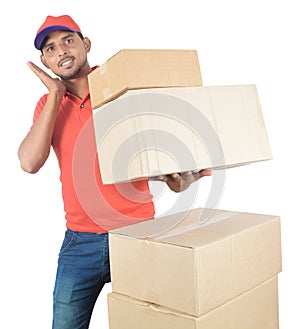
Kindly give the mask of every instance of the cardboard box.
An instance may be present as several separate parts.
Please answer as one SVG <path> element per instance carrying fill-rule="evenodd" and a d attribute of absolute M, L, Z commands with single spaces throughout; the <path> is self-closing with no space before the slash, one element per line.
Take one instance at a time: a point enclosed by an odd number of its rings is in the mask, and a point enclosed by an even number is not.
<path fill-rule="evenodd" d="M 109 321 L 110 329 L 211 329 L 279 329 L 278 308 L 278 299 L 277 278 L 275 277 L 204 315 L 200 317 L 195 317 L 152 304 L 114 293 L 108 294 L 108 303 Z"/>
<path fill-rule="evenodd" d="M 232 167 L 270 159 L 272 157 L 256 86 L 252 84 L 247 85 L 170 88 L 158 88 L 129 91 L 124 95 L 93 111 L 93 116 L 101 175 L 104 184 L 109 184 L 154 177 L 160 174 L 166 174 L 211 168 L 215 169 Z"/>
<path fill-rule="evenodd" d="M 112 291 L 129 296 L 134 298 L 156 304 L 196 316 L 204 314 L 278 274 L 281 270 L 281 253 L 280 220 L 278 216 L 197 208 L 189 211 L 163 217 L 114 230 L 109 233 L 110 257 L 112 285 Z"/>
<path fill-rule="evenodd" d="M 198 57 L 196 50 L 181 50 L 139 49 L 125 49 L 118 52 L 99 67 L 90 73 L 88 77 L 91 97 L 92 107 L 96 108 L 125 92 L 127 90 L 154 87 L 194 86 L 198 86 L 202 85 L 200 69 Z"/>

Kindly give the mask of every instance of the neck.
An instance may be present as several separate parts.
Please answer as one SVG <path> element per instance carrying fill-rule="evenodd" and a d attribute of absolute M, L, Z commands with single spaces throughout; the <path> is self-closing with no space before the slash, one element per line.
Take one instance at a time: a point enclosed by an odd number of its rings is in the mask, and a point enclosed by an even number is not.
<path fill-rule="evenodd" d="M 86 93 L 88 89 L 89 88 L 87 75 L 91 72 L 91 68 L 88 66 L 83 70 L 79 76 L 73 79 L 68 80 L 64 80 L 64 83 L 68 91 L 73 94 L 77 96 L 82 99 Z"/>

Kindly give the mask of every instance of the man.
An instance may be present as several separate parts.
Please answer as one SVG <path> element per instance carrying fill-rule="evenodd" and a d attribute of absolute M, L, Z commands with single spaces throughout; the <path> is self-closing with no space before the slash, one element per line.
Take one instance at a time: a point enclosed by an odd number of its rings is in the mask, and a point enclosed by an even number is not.
<path fill-rule="evenodd" d="M 147 180 L 130 183 L 123 183 L 121 189 L 116 185 L 103 185 L 97 159 L 95 138 L 92 124 L 85 126 L 91 122 L 92 113 L 87 75 L 92 71 L 87 59 L 91 46 L 90 40 L 82 35 L 80 28 L 71 17 L 65 15 L 57 17 L 48 16 L 37 32 L 34 44 L 37 49 L 41 51 L 40 59 L 44 66 L 52 71 L 59 78 L 53 78 L 32 62 L 27 63 L 30 68 L 48 89 L 48 94 L 41 97 L 35 109 L 33 124 L 29 132 L 20 145 L 18 153 L 22 170 L 31 173 L 37 173 L 48 157 L 52 145 L 59 163 L 67 230 L 59 255 L 57 273 L 54 291 L 53 329 L 71 329 L 88 328 L 94 304 L 104 284 L 110 281 L 107 227 L 111 227 L 111 221 L 117 226 L 127 225 L 154 217 L 154 207 Z M 83 127 L 89 127 L 86 148 L 87 153 L 92 155 L 92 167 L 88 157 L 83 156 L 85 162 L 80 168 L 82 177 L 88 176 L 88 167 L 93 168 L 97 189 L 93 189 L 90 184 L 78 187 L 74 175 L 74 162 L 73 154 Z M 174 174 L 158 178 L 166 182 L 172 191 L 179 192 L 201 177 L 211 175 L 211 171 L 203 170 L 198 173 Z M 79 198 L 78 188 L 83 188 L 85 194 L 91 202 L 94 210 L 91 215 L 85 202 Z M 91 201 L 100 199 L 99 203 Z M 128 190 L 128 198 L 125 191 Z"/>

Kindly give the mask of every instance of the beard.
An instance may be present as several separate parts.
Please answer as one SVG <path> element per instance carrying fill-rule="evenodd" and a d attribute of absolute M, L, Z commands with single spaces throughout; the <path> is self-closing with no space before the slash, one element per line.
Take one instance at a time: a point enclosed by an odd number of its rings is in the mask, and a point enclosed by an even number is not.
<path fill-rule="evenodd" d="M 66 81 L 74 79 L 80 77 L 84 67 L 85 67 L 87 63 L 87 59 L 83 64 L 77 67 L 72 68 L 69 72 L 59 75 L 58 75 L 61 80 L 65 80 Z"/>

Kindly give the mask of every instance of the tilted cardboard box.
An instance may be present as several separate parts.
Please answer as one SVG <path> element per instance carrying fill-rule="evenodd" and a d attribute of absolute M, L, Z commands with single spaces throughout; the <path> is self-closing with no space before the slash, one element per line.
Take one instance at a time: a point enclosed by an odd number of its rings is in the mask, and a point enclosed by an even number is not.
<path fill-rule="evenodd" d="M 94 109 L 115 98 L 127 90 L 154 87 L 194 86 L 198 86 L 202 85 L 201 75 L 198 57 L 196 50 L 144 49 L 125 49 L 118 52 L 99 67 L 92 71 L 88 76 L 92 106 Z"/>
<path fill-rule="evenodd" d="M 111 231 L 109 235 L 112 287 L 113 292 L 130 296 L 134 298 L 156 304 L 196 316 L 204 314 L 278 274 L 281 270 L 281 253 L 280 220 L 278 216 L 220 210 L 198 209 L 163 217 Z"/>
<path fill-rule="evenodd" d="M 200 317 L 196 317 L 190 316 L 181 312 L 177 312 L 157 305 L 141 301 L 122 295 L 115 293 L 108 294 L 108 303 L 109 321 L 110 329 L 211 329 L 279 329 L 278 306 L 278 300 L 277 277 L 271 279 Z M 182 285 L 186 284 L 182 281 Z"/>
<path fill-rule="evenodd" d="M 216 169 L 242 165 L 258 161 L 269 160 L 272 156 L 256 87 L 252 84 L 248 85 L 170 88 L 159 88 L 136 90 L 131 90 L 118 98 L 93 111 L 93 117 L 97 144 L 98 156 L 103 184 L 110 184 L 153 177 L 159 174 L 166 174 L 211 168 Z"/>

